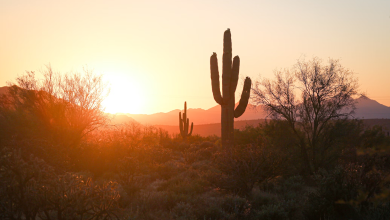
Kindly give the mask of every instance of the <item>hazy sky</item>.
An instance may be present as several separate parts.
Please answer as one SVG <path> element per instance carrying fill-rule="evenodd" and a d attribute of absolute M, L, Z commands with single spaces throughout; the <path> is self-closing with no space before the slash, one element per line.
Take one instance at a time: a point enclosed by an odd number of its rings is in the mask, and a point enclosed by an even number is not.
<path fill-rule="evenodd" d="M 168 0 L 150 1 L 124 1 L 72 0 L 63 1 L 43 0 L 36 1 L 0 0 L 0 86 L 5 86 L 7 81 L 12 81 L 27 70 L 41 70 L 47 63 L 60 72 L 79 70 L 86 66 L 101 74 L 111 83 L 111 93 L 106 102 L 106 110 L 113 112 L 147 113 L 166 112 L 175 109 L 182 109 L 186 100 L 189 108 L 209 108 L 216 105 L 212 95 L 209 61 L 212 52 L 216 52 L 221 63 L 223 32 L 228 28 L 232 29 L 233 55 L 239 55 L 241 59 L 240 77 L 250 76 L 255 81 L 259 76 L 273 78 L 273 71 L 277 69 L 290 68 L 299 58 L 317 56 L 325 61 L 329 58 L 340 59 L 342 65 L 356 72 L 360 83 L 360 89 L 370 97 L 390 107 L 390 0 L 379 0 L 275 1 L 254 1 L 249 0 L 231 1 L 226 0 L 216 1 L 172 1 Z M 240 81 L 236 94 L 237 99 L 243 89 Z"/>

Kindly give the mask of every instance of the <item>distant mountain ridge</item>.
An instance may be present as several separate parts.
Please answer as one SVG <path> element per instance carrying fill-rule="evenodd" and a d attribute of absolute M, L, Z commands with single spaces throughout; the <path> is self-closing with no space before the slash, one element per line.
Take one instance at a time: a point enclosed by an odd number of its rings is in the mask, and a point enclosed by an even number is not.
<path fill-rule="evenodd" d="M 8 86 L 2 86 L 4 87 L 0 87 L 0 95 L 2 95 L 8 93 Z"/>
<path fill-rule="evenodd" d="M 125 115 L 132 118 L 136 121 L 142 124 L 149 125 L 170 125 L 174 126 L 178 125 L 179 112 L 184 110 L 176 109 L 166 113 L 157 113 L 149 115 L 143 114 L 119 114 L 121 115 Z M 205 124 L 220 123 L 220 106 L 218 105 L 206 110 L 198 108 L 191 108 L 187 109 L 188 119 L 195 124 Z M 247 120 L 264 119 L 266 116 L 266 114 L 261 107 L 257 107 L 257 108 L 252 105 L 248 104 L 247 110 L 245 112 L 241 117 L 234 120 Z"/>
<path fill-rule="evenodd" d="M 374 100 L 370 99 L 363 95 L 357 99 L 356 109 L 355 112 L 354 116 L 355 118 L 364 119 L 389 119 L 390 117 L 390 107 L 381 104 Z"/>
<path fill-rule="evenodd" d="M 184 110 L 176 109 L 166 113 L 157 113 L 148 115 L 146 114 L 107 114 L 111 116 L 111 124 L 119 124 L 127 122 L 132 122 L 136 121 L 145 125 L 155 125 L 178 126 L 178 121 L 179 112 Z M 357 101 L 355 113 L 352 117 L 360 119 L 390 119 L 390 108 L 375 101 L 365 96 L 362 96 L 355 100 Z M 206 110 L 198 108 L 189 108 L 187 111 L 190 121 L 197 125 L 220 123 L 220 105 L 215 106 Z M 254 120 L 265 119 L 267 114 L 260 105 L 256 107 L 248 103 L 248 107 L 243 115 L 235 120 L 236 121 Z M 0 95 L 7 93 L 8 86 L 0 87 Z"/>
<path fill-rule="evenodd" d="M 368 98 L 367 96 L 362 96 L 355 100 L 357 101 L 355 113 L 353 116 L 354 118 L 363 119 L 390 119 L 390 107 L 381 104 L 376 101 Z M 149 115 L 143 114 L 119 114 L 121 115 L 125 115 L 129 117 L 142 124 L 149 125 L 161 125 L 174 126 L 178 125 L 178 115 L 181 110 L 177 109 L 166 113 L 157 113 Z M 220 123 L 220 105 L 215 106 L 206 110 L 198 108 L 194 109 L 191 108 L 187 110 L 190 121 L 197 125 Z M 267 114 L 261 106 L 256 107 L 248 103 L 248 106 L 244 114 L 240 117 L 235 119 L 235 121 L 255 120 L 264 119 L 267 117 Z"/>

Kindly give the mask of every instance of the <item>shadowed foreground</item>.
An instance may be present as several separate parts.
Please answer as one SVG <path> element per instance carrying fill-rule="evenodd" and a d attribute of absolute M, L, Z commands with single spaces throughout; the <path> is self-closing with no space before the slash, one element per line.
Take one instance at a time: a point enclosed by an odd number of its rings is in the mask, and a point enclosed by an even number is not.
<path fill-rule="evenodd" d="M 312 118 L 306 118 L 305 111 L 297 111 L 289 121 L 276 117 L 263 123 L 234 130 L 234 141 L 230 147 L 222 146 L 222 139 L 216 136 L 182 135 L 171 135 L 163 129 L 139 124 L 135 122 L 115 126 L 109 125 L 108 120 L 100 110 L 102 97 L 105 93 L 101 78 L 88 72 L 86 77 L 80 74 L 55 75 L 49 68 L 42 81 L 35 80 L 33 71 L 18 78 L 16 84 L 10 86 L 9 93 L 0 96 L 0 219 L 274 219 L 368 219 L 381 220 L 390 217 L 390 138 L 380 125 L 367 126 L 360 120 L 353 120 L 338 116 L 322 122 L 321 132 L 317 132 L 313 141 L 310 124 Z M 307 105 L 306 113 L 317 114 L 321 106 L 332 107 L 332 102 L 325 105 Z M 295 111 L 303 106 L 290 100 L 287 107 Z M 280 111 L 280 107 L 269 103 L 269 107 Z M 187 119 L 186 132 L 189 124 Z"/>

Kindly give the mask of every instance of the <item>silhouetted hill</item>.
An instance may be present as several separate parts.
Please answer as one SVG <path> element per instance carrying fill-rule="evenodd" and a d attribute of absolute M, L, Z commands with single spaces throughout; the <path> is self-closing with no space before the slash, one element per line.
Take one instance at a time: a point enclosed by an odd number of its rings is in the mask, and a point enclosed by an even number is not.
<path fill-rule="evenodd" d="M 375 119 L 390 118 L 390 108 L 366 97 L 364 96 L 359 98 L 358 97 L 354 117 L 361 119 Z M 158 113 L 149 115 L 143 114 L 125 114 L 142 124 L 151 125 L 165 125 L 174 126 L 178 125 L 178 115 L 181 110 L 177 109 L 166 113 Z M 217 105 L 209 109 L 205 110 L 199 108 L 195 109 L 191 108 L 187 110 L 190 121 L 194 123 L 194 125 L 210 124 L 215 123 L 220 123 L 220 107 L 221 106 Z M 261 106 L 254 107 L 253 105 L 249 104 L 244 114 L 240 118 L 236 118 L 235 121 L 266 119 L 267 114 Z"/>
<path fill-rule="evenodd" d="M 109 124 L 114 125 L 118 125 L 130 123 L 138 123 L 137 121 L 130 117 L 124 114 L 108 114 L 110 113 L 106 114 L 109 118 L 110 120 Z"/>
<path fill-rule="evenodd" d="M 390 118 L 390 107 L 381 104 L 374 100 L 370 99 L 365 96 L 361 96 L 361 97 L 357 99 L 358 104 L 357 102 L 354 118 L 367 119 L 379 119 Z"/>
<path fill-rule="evenodd" d="M 8 91 L 8 87 L 6 86 L 2 87 L 0 87 L 0 95 L 6 94 Z"/>
<path fill-rule="evenodd" d="M 179 121 L 179 112 L 184 110 L 177 109 L 166 113 L 158 113 L 149 115 L 143 114 L 125 114 L 142 124 L 149 125 L 167 125 L 174 126 L 178 125 Z M 205 124 L 220 123 L 220 105 L 215 106 L 206 110 L 198 108 L 194 109 L 190 107 L 187 111 L 190 122 L 193 122 L 195 126 L 195 124 Z M 234 120 L 236 121 L 249 120 L 263 119 L 266 117 L 266 113 L 262 109 L 261 107 L 255 107 L 249 104 L 245 112 L 240 118 Z"/>

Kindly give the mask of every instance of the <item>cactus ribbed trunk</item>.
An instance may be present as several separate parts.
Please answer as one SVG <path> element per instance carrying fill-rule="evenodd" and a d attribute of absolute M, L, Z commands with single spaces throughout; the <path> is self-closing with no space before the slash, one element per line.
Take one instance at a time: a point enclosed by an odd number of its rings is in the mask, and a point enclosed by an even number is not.
<path fill-rule="evenodd" d="M 184 108 L 183 118 L 182 120 L 181 113 L 180 111 L 179 114 L 179 123 L 180 133 L 184 141 L 187 137 L 187 136 L 191 136 L 193 129 L 193 123 L 191 123 L 191 129 L 189 133 L 189 119 L 187 113 L 187 106 L 185 101 Z"/>
<path fill-rule="evenodd" d="M 221 105 L 221 131 L 222 145 L 226 147 L 234 145 L 234 118 L 240 117 L 245 111 L 249 99 L 251 84 L 251 79 L 247 76 L 245 80 L 244 86 L 239 105 L 234 110 L 235 104 L 235 93 L 238 81 L 240 60 L 238 56 L 235 56 L 232 63 L 232 47 L 230 30 L 229 29 L 224 32 L 223 53 L 222 78 L 222 95 L 220 89 L 219 76 L 217 56 L 215 52 L 211 57 L 210 62 L 211 78 L 213 95 L 216 102 Z"/>
<path fill-rule="evenodd" d="M 234 95 L 228 102 L 227 104 L 221 105 L 221 131 L 222 145 L 225 146 L 229 146 L 233 144 L 234 142 L 234 112 L 235 100 Z"/>

